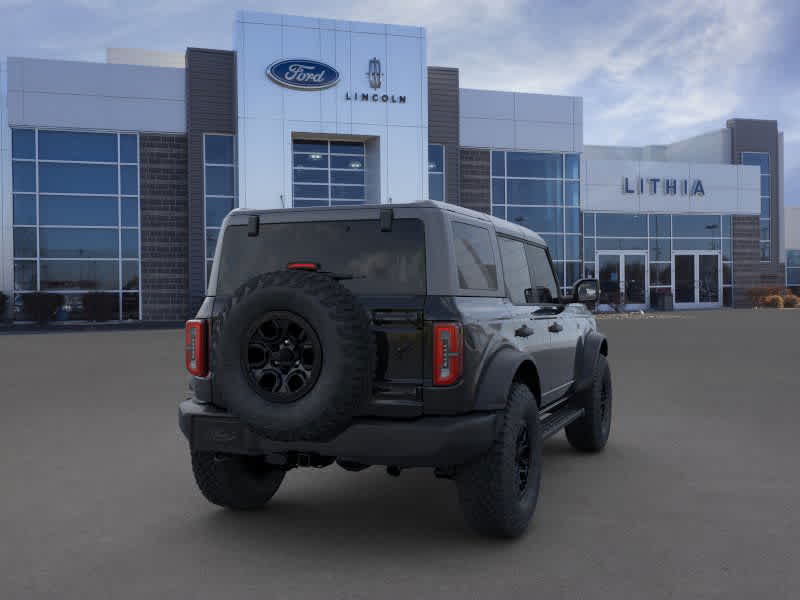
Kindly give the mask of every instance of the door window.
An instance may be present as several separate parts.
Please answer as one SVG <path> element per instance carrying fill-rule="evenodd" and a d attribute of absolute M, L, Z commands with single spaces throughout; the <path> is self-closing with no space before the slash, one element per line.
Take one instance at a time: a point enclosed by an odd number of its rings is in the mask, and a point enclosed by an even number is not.
<path fill-rule="evenodd" d="M 497 290 L 497 269 L 491 245 L 490 236 L 488 229 L 463 223 L 455 222 L 452 225 L 454 240 L 455 254 L 459 280 L 459 285 L 462 289 L 481 290 Z"/>
<path fill-rule="evenodd" d="M 533 292 L 531 301 L 534 303 L 552 303 L 557 301 L 558 297 L 558 285 L 553 272 L 551 261 L 544 248 L 526 243 L 525 248 L 533 284 Z"/>
<path fill-rule="evenodd" d="M 531 278 L 525 253 L 524 243 L 518 241 L 498 236 L 504 277 L 506 284 L 508 296 L 514 304 L 527 304 L 526 291 L 532 289 Z"/>

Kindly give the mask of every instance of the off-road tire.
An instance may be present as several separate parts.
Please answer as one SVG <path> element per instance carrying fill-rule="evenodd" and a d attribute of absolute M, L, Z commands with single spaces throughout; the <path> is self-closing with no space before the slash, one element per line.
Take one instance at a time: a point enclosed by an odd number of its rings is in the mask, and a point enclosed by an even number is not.
<path fill-rule="evenodd" d="M 611 374 L 606 356 L 598 355 L 592 379 L 591 387 L 576 395 L 572 401 L 575 408 L 584 408 L 584 415 L 569 425 L 565 429 L 567 440 L 575 449 L 586 452 L 598 452 L 605 447 L 610 433 L 612 410 L 612 397 Z"/>
<path fill-rule="evenodd" d="M 536 507 L 541 479 L 541 453 L 542 443 L 536 399 L 530 389 L 522 383 L 514 382 L 511 387 L 506 408 L 500 417 L 502 424 L 493 445 L 487 453 L 476 461 L 458 468 L 456 475 L 456 480 L 460 503 L 467 523 L 480 534 L 495 537 L 514 538 L 525 532 Z M 527 427 L 530 449 L 527 483 L 521 492 L 516 453 L 518 438 L 524 426 Z"/>
<path fill-rule="evenodd" d="M 267 463 L 260 456 L 225 455 L 208 452 L 193 452 L 191 456 L 193 472 L 197 486 L 208 501 L 216 505 L 237 510 L 253 510 L 263 508 L 276 492 L 281 484 L 285 474 L 283 470 Z"/>
<path fill-rule="evenodd" d="M 375 340 L 371 331 L 369 314 L 352 293 L 333 278 L 319 273 L 287 270 L 267 273 L 251 279 L 238 288 L 221 312 L 213 327 L 211 368 L 214 375 L 214 394 L 225 400 L 227 409 L 261 435 L 277 441 L 327 441 L 345 429 L 350 423 L 354 414 L 370 397 L 375 358 Z M 312 387 L 297 399 L 288 402 L 255 390 L 242 363 L 242 344 L 249 328 L 267 313 L 281 311 L 299 316 L 309 325 L 318 339 L 321 350 L 321 366 L 316 380 Z"/>

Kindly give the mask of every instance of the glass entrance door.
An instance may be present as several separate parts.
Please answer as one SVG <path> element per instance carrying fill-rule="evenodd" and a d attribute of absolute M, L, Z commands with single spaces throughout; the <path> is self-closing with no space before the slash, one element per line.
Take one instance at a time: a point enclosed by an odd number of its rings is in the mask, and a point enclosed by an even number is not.
<path fill-rule="evenodd" d="M 647 307 L 647 288 L 648 284 L 647 269 L 647 257 L 645 252 L 622 252 L 608 253 L 598 252 L 596 270 L 600 286 L 600 304 L 610 308 L 619 306 L 626 310 L 638 310 Z"/>
<path fill-rule="evenodd" d="M 675 308 L 713 308 L 721 306 L 721 279 L 720 256 L 719 252 L 688 252 L 673 254 L 673 283 Z"/>

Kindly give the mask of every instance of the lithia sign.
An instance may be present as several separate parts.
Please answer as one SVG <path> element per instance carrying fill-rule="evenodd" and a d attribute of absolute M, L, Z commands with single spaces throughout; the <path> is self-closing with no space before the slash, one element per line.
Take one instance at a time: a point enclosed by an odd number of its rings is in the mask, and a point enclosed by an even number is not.
<path fill-rule="evenodd" d="M 338 70 L 327 64 L 319 61 L 308 59 L 282 59 L 271 64 L 267 69 L 267 76 L 274 82 L 285 87 L 298 90 L 322 90 L 335 86 L 340 80 L 340 74 Z M 346 101 L 362 102 L 391 103 L 406 104 L 406 96 L 382 93 L 376 92 L 382 87 L 384 74 L 381 70 L 381 64 L 376 56 L 369 61 L 368 70 L 365 74 L 373 92 L 346 91 L 344 97 Z"/>
<path fill-rule="evenodd" d="M 629 177 L 623 177 L 622 186 L 622 192 L 625 194 L 632 194 L 643 195 L 646 189 L 649 194 L 656 194 L 659 190 L 665 195 L 675 195 L 680 193 L 680 195 L 705 196 L 704 188 L 701 180 L 697 179 L 696 180 L 665 178 L 633 178 L 633 183 Z"/>

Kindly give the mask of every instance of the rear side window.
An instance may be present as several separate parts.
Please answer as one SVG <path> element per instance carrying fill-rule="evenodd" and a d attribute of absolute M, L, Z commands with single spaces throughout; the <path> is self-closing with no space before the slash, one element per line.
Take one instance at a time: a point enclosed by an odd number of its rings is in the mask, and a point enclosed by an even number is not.
<path fill-rule="evenodd" d="M 349 276 L 340 282 L 356 295 L 424 295 L 426 291 L 426 258 L 424 223 L 418 219 L 394 219 L 391 231 L 381 232 L 378 220 L 331 221 L 299 223 L 261 224 L 258 236 L 248 237 L 246 225 L 229 226 L 225 231 L 221 250 L 216 293 L 220 295 L 230 295 L 243 283 L 253 277 L 267 272 L 285 270 L 289 262 L 315 262 L 324 271 Z"/>
<path fill-rule="evenodd" d="M 463 223 L 453 222 L 452 226 L 454 237 L 454 248 L 459 281 L 459 285 L 462 289 L 475 290 L 497 290 L 497 268 L 492 248 L 488 229 Z"/>
<path fill-rule="evenodd" d="M 502 262 L 503 273 L 509 297 L 514 304 L 523 304 L 527 303 L 525 291 L 532 288 L 531 277 L 526 257 L 524 243 L 503 237 L 498 237 Z"/>
<path fill-rule="evenodd" d="M 552 303 L 557 301 L 558 295 L 558 285 L 555 278 L 550 260 L 546 252 L 543 248 L 529 244 L 525 244 L 525 248 L 530 269 L 530 274 L 531 278 L 534 283 L 532 298 L 532 302 L 537 303 Z"/>

